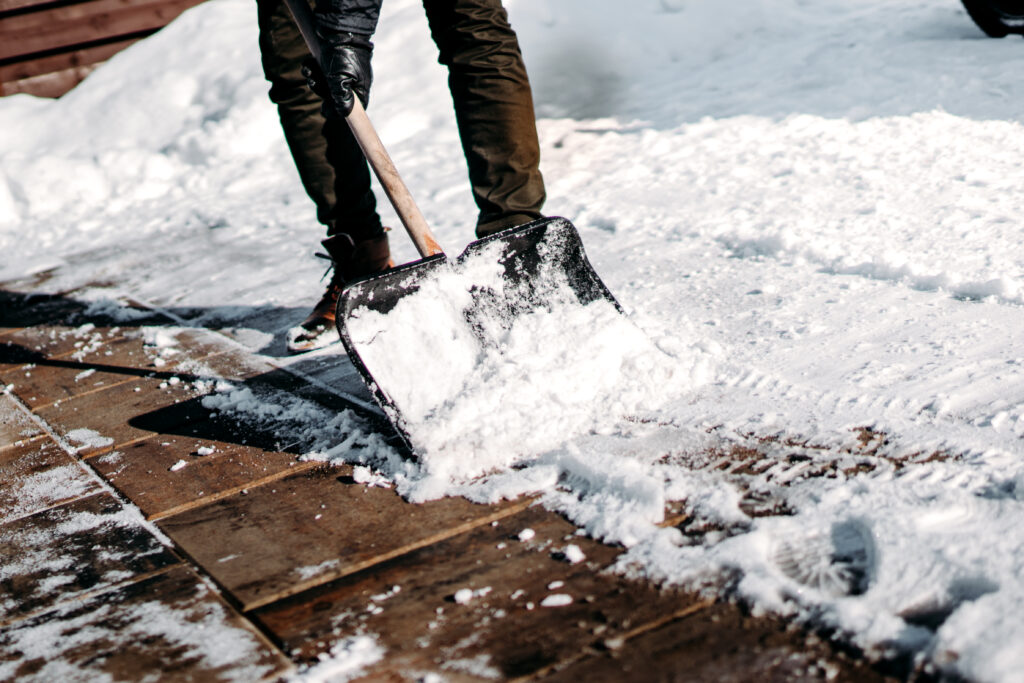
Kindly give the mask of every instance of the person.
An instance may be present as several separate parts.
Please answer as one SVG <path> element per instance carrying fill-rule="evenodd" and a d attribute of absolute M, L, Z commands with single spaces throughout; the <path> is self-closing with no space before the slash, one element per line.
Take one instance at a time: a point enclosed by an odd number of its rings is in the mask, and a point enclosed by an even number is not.
<path fill-rule="evenodd" d="M 337 301 L 345 282 L 393 267 L 386 232 L 378 215 L 367 163 L 342 116 L 350 113 L 354 96 L 366 106 L 372 81 L 371 59 L 381 0 L 316 0 L 315 15 L 323 71 L 311 67 L 310 53 L 284 0 L 257 0 L 260 48 L 265 76 L 270 83 L 270 99 L 277 105 L 282 127 L 304 188 L 316 206 L 318 220 L 326 227 L 327 237 L 321 242 L 334 269 L 326 291 L 307 318 L 288 332 L 288 351 L 298 353 L 326 346 L 338 339 L 334 318 Z M 540 155 L 531 89 L 518 41 L 501 0 L 423 0 L 430 32 L 439 52 L 439 62 L 448 68 L 448 81 L 473 196 L 479 210 L 475 233 L 479 238 L 541 217 L 546 190 L 539 168 Z"/>

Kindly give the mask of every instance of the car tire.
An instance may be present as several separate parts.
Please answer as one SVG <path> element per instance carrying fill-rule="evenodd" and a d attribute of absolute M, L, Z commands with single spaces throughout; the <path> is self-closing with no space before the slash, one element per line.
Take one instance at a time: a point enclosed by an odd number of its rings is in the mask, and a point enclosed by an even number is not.
<path fill-rule="evenodd" d="M 990 37 L 1004 37 L 1011 33 L 1024 34 L 1024 0 L 962 0 L 964 6 L 968 13 L 978 26 Z"/>

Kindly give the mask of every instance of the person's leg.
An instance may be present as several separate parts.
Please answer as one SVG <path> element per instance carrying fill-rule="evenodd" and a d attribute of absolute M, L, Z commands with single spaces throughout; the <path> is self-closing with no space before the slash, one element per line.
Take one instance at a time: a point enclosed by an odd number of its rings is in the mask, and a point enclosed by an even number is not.
<path fill-rule="evenodd" d="M 387 239 L 376 211 L 376 201 L 371 189 L 368 165 L 346 122 L 336 115 L 323 115 L 321 98 L 310 89 L 302 72 L 302 63 L 310 54 L 284 0 L 257 0 L 260 47 L 265 75 L 271 84 L 270 99 L 277 105 L 284 133 L 304 187 L 316 205 L 318 220 L 326 226 L 328 238 L 322 242 L 334 266 L 334 272 L 325 292 L 308 317 L 299 325 L 289 330 L 287 345 L 291 352 L 300 352 L 322 347 L 339 339 L 334 324 L 337 299 L 346 281 L 386 269 L 391 263 Z"/>
<path fill-rule="evenodd" d="M 328 236 L 347 232 L 356 243 L 380 235 L 382 231 L 365 159 L 346 123 L 336 116 L 323 116 L 321 98 L 309 88 L 301 66 L 310 53 L 285 3 L 281 0 L 257 0 L 260 48 L 265 76 L 271 84 L 269 97 L 277 106 L 283 130 L 304 187 L 316 206 L 318 220 L 326 226 Z"/>
<path fill-rule="evenodd" d="M 500 0 L 423 0 L 431 32 L 440 54 L 439 61 L 448 68 L 450 88 L 474 197 L 480 211 L 476 234 L 481 237 L 501 229 L 539 218 L 545 197 L 544 183 L 539 168 L 540 155 L 531 90 L 517 39 Z"/>

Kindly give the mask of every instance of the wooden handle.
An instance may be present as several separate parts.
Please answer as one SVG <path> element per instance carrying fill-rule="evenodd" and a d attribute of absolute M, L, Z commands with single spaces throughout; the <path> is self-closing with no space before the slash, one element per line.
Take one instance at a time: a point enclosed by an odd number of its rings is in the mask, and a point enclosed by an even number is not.
<path fill-rule="evenodd" d="M 443 253 L 408 189 L 404 183 L 369 119 L 358 98 L 354 98 L 354 106 L 346 120 L 353 134 L 421 257 L 427 257 Z M 320 51 L 311 9 L 305 0 L 285 0 L 314 58 L 320 63 Z"/>
<path fill-rule="evenodd" d="M 426 257 L 444 253 L 433 234 L 379 138 L 358 98 L 354 98 L 354 106 L 346 120 L 357 141 L 421 257 Z"/>

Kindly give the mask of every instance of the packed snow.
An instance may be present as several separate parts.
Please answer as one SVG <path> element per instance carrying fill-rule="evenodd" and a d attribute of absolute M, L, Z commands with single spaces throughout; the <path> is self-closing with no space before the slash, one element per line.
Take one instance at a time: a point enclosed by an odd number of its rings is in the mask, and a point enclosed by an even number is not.
<path fill-rule="evenodd" d="M 1024 498 L 1024 274 L 1018 199 L 1024 153 L 1020 43 L 985 39 L 954 0 L 737 0 L 726 13 L 715 0 L 642 0 L 628 8 L 609 0 L 508 0 L 537 97 L 548 213 L 567 217 L 579 230 L 591 261 L 629 317 L 578 312 L 598 345 L 608 325 L 627 324 L 617 356 L 566 353 L 558 385 L 587 387 L 593 399 L 572 406 L 540 391 L 524 422 L 499 421 L 487 444 L 518 443 L 524 426 L 537 442 L 483 449 L 447 461 L 449 428 L 487 430 L 487 401 L 517 386 L 499 381 L 469 392 L 426 395 L 452 417 L 420 463 L 405 461 L 350 414 L 327 415 L 296 397 L 256 397 L 246 388 L 217 386 L 206 407 L 245 413 L 313 445 L 305 457 L 358 464 L 368 485 L 386 483 L 414 502 L 453 494 L 488 502 L 535 492 L 594 538 L 627 546 L 618 571 L 725 595 L 829 630 L 873 657 L 909 656 L 922 666 L 981 681 L 1013 681 L 1024 664 L 1023 528 Z M 5 280 L 54 269 L 46 289 L 62 292 L 97 280 L 200 324 L 235 327 L 234 338 L 268 354 L 320 295 L 322 269 L 312 255 L 323 233 L 297 180 L 260 72 L 253 5 L 241 0 L 212 0 L 117 56 L 58 102 L 17 95 L 0 103 L 0 277 Z M 370 115 L 442 244 L 455 255 L 470 241 L 475 218 L 443 73 L 417 1 L 388 0 L 376 40 L 374 93 Z M 536 326 L 524 342 L 571 352 L 559 326 Z M 364 664 L 381 655 L 370 640 L 341 647 Z M 416 252 L 397 230 L 391 239 L 397 261 L 412 261 Z M 393 377 L 399 391 L 426 388 L 411 369 Z M 670 505 L 689 516 L 683 530 L 660 526 Z M 242 324 L 263 312 L 281 319 L 271 332 Z M 511 381 L 552 382 L 550 365 Z M 347 363 L 336 346 L 317 353 Z"/>

